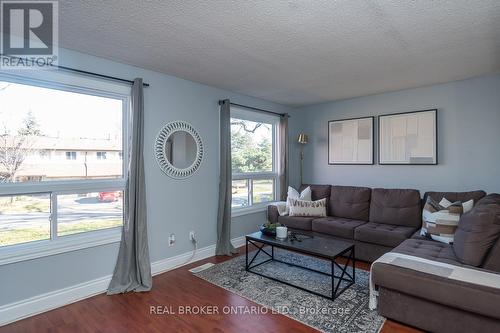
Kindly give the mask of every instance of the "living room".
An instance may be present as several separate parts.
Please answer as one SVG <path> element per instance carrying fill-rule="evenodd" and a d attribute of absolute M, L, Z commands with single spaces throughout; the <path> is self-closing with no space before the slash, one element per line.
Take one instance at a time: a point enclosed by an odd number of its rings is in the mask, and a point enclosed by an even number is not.
<path fill-rule="evenodd" d="M 0 332 L 140 332 L 145 331 L 178 332 L 490 332 L 500 330 L 500 180 L 498 176 L 500 131 L 500 4 L 496 1 L 272 1 L 67 1 L 1 1 L 0 143 Z"/>

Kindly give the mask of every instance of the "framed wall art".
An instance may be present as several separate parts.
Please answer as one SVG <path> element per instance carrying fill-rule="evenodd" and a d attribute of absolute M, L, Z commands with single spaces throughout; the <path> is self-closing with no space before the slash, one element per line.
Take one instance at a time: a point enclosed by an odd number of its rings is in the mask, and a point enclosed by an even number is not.
<path fill-rule="evenodd" d="M 374 163 L 373 157 L 374 145 L 374 117 L 366 117 L 362 118 L 358 118 L 338 120 L 333 120 L 328 122 L 328 163 L 331 165 L 345 164 L 343 165 L 369 165 Z"/>
<path fill-rule="evenodd" d="M 427 110 L 394 114 L 384 115 L 379 116 L 378 120 L 379 142 L 379 164 L 408 165 L 435 165 L 438 163 L 437 144 L 437 108 L 431 110 Z"/>

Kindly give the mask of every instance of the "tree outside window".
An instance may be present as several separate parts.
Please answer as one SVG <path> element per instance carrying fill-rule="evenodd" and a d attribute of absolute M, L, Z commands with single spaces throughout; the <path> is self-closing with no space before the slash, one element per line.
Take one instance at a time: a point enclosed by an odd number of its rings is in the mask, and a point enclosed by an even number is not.
<path fill-rule="evenodd" d="M 276 169 L 273 144 L 277 141 L 273 139 L 276 133 L 277 124 L 268 118 L 262 121 L 256 121 L 233 117 L 231 120 L 231 154 L 233 179 L 232 184 L 232 207 L 238 209 L 264 203 L 275 200 L 275 196 L 278 177 Z"/>

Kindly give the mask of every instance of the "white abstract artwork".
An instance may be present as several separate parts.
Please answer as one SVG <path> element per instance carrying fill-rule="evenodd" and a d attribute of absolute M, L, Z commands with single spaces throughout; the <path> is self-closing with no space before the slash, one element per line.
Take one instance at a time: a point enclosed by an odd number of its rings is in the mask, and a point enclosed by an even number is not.
<path fill-rule="evenodd" d="M 437 110 L 427 110 L 414 112 L 381 116 L 379 118 L 379 164 L 437 164 Z"/>
<path fill-rule="evenodd" d="M 329 164 L 373 164 L 373 129 L 374 117 L 363 118 L 331 121 L 329 123 L 328 154 Z"/>

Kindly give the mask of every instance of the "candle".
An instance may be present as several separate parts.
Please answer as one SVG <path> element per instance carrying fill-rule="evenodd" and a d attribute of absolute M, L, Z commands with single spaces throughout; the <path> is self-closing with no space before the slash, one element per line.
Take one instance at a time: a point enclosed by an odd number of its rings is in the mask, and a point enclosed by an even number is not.
<path fill-rule="evenodd" d="M 287 227 L 281 226 L 276 228 L 276 238 L 282 239 L 286 239 L 287 237 Z"/>

